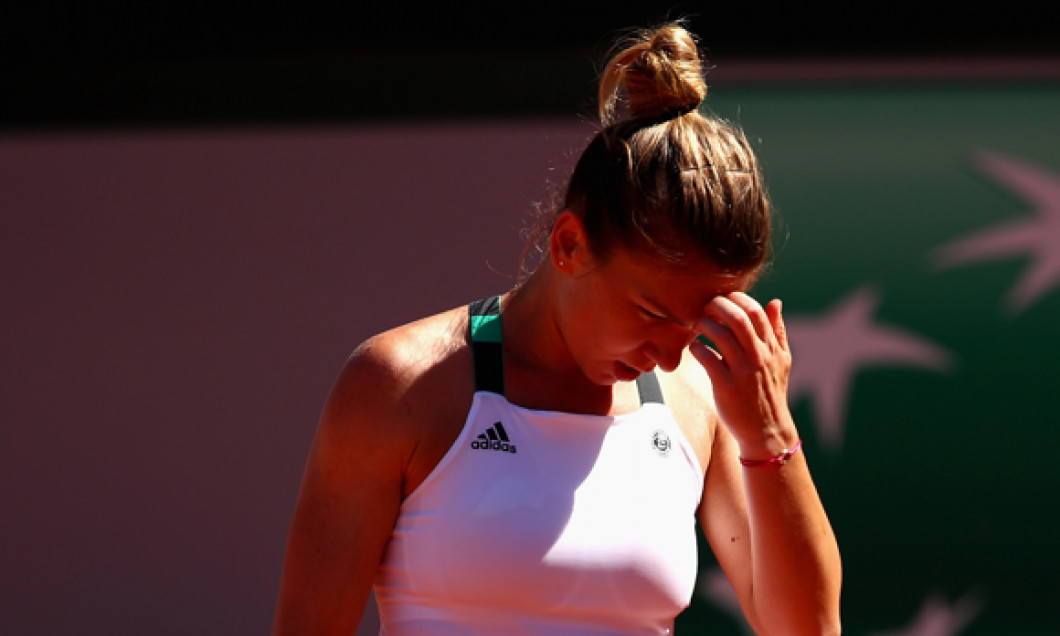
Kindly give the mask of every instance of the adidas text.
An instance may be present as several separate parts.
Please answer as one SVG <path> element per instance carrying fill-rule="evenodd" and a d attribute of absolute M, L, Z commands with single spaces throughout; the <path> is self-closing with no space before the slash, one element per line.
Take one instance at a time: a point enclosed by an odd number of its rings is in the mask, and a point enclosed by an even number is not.
<path fill-rule="evenodd" d="M 478 450 L 492 450 L 511 453 L 517 453 L 516 446 L 510 440 L 502 423 L 498 421 L 484 432 L 478 435 L 476 439 L 471 442 L 471 448 Z"/>
<path fill-rule="evenodd" d="M 475 440 L 471 442 L 471 448 L 478 450 L 494 450 L 512 453 L 516 453 L 517 451 L 516 446 L 507 442 L 483 440 Z"/>

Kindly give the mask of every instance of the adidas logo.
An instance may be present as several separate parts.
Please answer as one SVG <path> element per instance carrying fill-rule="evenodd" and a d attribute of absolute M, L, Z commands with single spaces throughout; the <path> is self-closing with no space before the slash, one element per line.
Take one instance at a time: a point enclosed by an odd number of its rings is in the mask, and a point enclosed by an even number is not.
<path fill-rule="evenodd" d="M 478 450 L 492 450 L 513 453 L 517 452 L 516 447 L 510 440 L 501 422 L 499 421 L 482 433 L 478 435 L 476 439 L 471 442 L 471 448 Z"/>

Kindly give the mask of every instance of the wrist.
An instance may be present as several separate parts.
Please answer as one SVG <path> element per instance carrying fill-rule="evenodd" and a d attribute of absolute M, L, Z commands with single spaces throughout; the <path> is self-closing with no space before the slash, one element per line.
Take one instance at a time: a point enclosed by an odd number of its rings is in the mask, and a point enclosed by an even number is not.
<path fill-rule="evenodd" d="M 754 439 L 738 440 L 739 456 L 743 465 L 758 465 L 758 463 L 771 463 L 775 458 L 787 455 L 789 459 L 801 444 L 801 439 L 798 431 L 793 422 L 785 426 L 769 431 L 764 431 Z"/>
<path fill-rule="evenodd" d="M 785 465 L 801 448 L 803 443 L 800 438 L 790 449 L 784 449 L 781 452 L 766 459 L 753 459 L 740 456 L 739 460 L 742 466 L 750 468 L 769 465 Z"/>

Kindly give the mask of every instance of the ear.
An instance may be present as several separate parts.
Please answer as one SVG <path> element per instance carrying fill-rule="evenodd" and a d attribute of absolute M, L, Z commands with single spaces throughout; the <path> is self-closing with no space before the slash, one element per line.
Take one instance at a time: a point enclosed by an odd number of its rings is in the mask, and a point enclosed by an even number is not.
<path fill-rule="evenodd" d="M 586 231 L 582 220 L 571 211 L 565 210 L 556 218 L 550 237 L 550 257 L 553 267 L 559 271 L 572 275 L 581 274 L 591 263 Z"/>

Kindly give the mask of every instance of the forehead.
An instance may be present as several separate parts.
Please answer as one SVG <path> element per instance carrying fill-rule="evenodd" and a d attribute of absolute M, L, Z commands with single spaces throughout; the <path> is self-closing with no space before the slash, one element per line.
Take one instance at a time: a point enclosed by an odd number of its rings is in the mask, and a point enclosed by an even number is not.
<path fill-rule="evenodd" d="M 753 272 L 726 272 L 708 260 L 694 259 L 686 263 L 678 264 L 638 253 L 619 250 L 613 256 L 610 263 L 614 268 L 614 272 L 633 292 L 657 303 L 672 306 L 675 312 L 680 305 L 692 305 L 700 308 L 713 297 L 737 291 L 746 291 L 752 286 L 755 276 Z"/>

